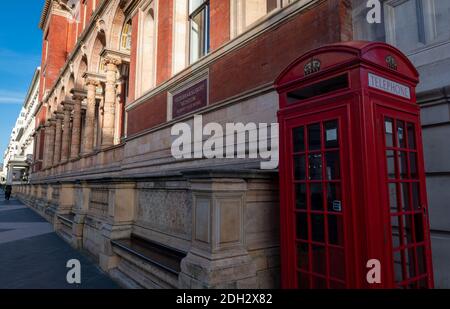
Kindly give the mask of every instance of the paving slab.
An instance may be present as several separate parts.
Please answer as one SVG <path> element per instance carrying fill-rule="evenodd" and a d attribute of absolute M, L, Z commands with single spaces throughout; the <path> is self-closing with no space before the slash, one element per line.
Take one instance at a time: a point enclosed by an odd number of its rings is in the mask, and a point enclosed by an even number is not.
<path fill-rule="evenodd" d="M 14 198 L 9 201 L 4 200 L 4 194 L 0 189 L 0 289 L 116 289 L 120 287 L 99 268 L 97 264 L 88 257 L 73 248 L 55 233 L 52 226 L 36 213 Z M 78 260 L 81 265 L 81 284 L 69 284 L 66 278 L 70 269 L 66 267 L 68 260 Z"/>

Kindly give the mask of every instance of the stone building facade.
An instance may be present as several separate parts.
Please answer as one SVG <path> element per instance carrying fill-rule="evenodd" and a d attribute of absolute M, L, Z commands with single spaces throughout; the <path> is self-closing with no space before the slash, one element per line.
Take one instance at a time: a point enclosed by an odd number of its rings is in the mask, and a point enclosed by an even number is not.
<path fill-rule="evenodd" d="M 29 87 L 22 107 L 18 116 L 14 127 L 12 130 L 9 143 L 3 157 L 3 172 L 5 183 L 16 184 L 28 182 L 31 170 L 31 166 L 33 162 L 34 147 L 35 119 L 35 114 L 37 111 L 38 105 L 38 101 L 40 72 L 40 68 L 37 68 L 34 73 L 32 80 Z"/>
<path fill-rule="evenodd" d="M 165 288 L 279 288 L 279 240 L 277 171 L 260 169 L 260 159 L 175 159 L 171 153 L 171 128 L 177 123 L 193 124 L 194 115 L 202 115 L 204 123 L 275 123 L 279 99 L 273 85 L 275 79 L 288 64 L 307 51 L 328 43 L 350 40 L 352 36 L 350 1 L 324 0 L 88 0 L 71 1 L 46 0 L 40 24 L 43 34 L 43 47 L 40 98 L 35 137 L 36 148 L 31 185 L 14 188 L 17 195 L 53 223 L 57 232 L 75 247 L 85 251 L 97 260 L 101 267 L 126 287 Z M 190 105 L 185 98 L 193 99 Z"/>

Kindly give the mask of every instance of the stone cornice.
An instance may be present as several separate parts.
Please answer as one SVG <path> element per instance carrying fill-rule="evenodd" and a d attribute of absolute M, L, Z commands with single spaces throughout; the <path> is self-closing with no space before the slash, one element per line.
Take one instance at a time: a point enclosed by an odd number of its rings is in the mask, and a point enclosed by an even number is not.
<path fill-rule="evenodd" d="M 42 11 L 41 16 L 39 23 L 39 28 L 43 30 L 44 30 L 44 26 L 46 22 L 48 15 L 50 7 L 52 0 L 45 0 L 44 6 Z"/>
<path fill-rule="evenodd" d="M 39 25 L 39 28 L 43 30 L 44 33 L 46 33 L 48 27 L 48 23 L 50 19 L 49 17 L 52 13 L 53 14 L 72 19 L 73 17 L 71 10 L 67 6 L 67 5 L 60 0 L 46 0 Z M 47 3 L 48 1 L 48 5 L 47 7 Z"/>
<path fill-rule="evenodd" d="M 32 81 L 28 89 L 25 100 L 25 104 L 24 107 L 26 107 L 31 98 L 32 100 L 31 96 L 33 93 L 33 89 L 34 91 L 35 87 L 39 87 L 39 80 L 41 71 L 41 67 L 40 66 L 36 68 L 33 76 Z"/>
<path fill-rule="evenodd" d="M 106 78 L 105 75 L 97 73 L 91 72 L 87 72 L 85 73 L 84 73 L 83 77 L 86 81 L 86 84 L 96 84 L 98 87 L 98 84 L 106 82 Z"/>
<path fill-rule="evenodd" d="M 121 62 L 130 62 L 130 52 L 126 52 L 115 50 L 104 48 L 101 53 L 101 57 L 105 59 L 103 60 L 109 61 L 107 60 L 112 61 L 118 60 Z"/>
<path fill-rule="evenodd" d="M 450 103 L 450 86 L 446 86 L 448 87 L 441 87 L 425 91 L 423 91 L 417 94 L 417 98 L 418 104 L 423 106 L 426 105 L 426 106 L 440 104 Z"/>

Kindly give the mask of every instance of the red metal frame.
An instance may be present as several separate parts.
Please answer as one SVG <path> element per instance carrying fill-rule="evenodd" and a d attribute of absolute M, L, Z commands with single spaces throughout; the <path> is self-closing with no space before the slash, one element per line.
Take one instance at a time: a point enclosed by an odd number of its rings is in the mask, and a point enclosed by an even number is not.
<path fill-rule="evenodd" d="M 350 42 L 326 46 L 305 54 L 286 69 L 276 81 L 276 87 L 280 95 L 280 183 L 281 255 L 282 287 L 287 288 L 433 288 L 433 278 L 423 155 L 420 124 L 420 110 L 416 103 L 415 88 L 418 82 L 418 74 L 414 67 L 400 51 L 384 43 Z M 369 73 L 409 87 L 410 99 L 369 86 Z M 370 284 L 367 280 L 367 261 L 377 259 L 381 264 L 381 284 Z M 386 122 L 387 118 L 394 119 L 392 127 L 394 142 L 386 145 Z M 395 157 L 394 163 L 385 155 L 394 153 L 405 155 Z M 339 87 L 329 87 L 330 80 L 341 83 Z M 395 178 L 387 172 L 390 166 L 394 166 Z M 400 267 L 393 261 L 400 251 Z M 394 233 L 398 232 L 401 237 L 397 245 Z M 320 83 L 320 89 L 311 90 L 311 86 Z M 399 218 L 399 228 L 390 221 Z M 414 138 L 414 145 L 408 144 L 408 138 Z M 309 134 L 318 138 L 309 140 Z M 402 220 L 410 222 L 406 227 Z M 405 201 L 406 209 L 400 207 Z"/>
<path fill-rule="evenodd" d="M 391 237 L 390 257 L 398 256 L 401 261 L 401 279 L 394 278 L 391 284 L 398 287 L 411 288 L 433 287 L 433 273 L 426 271 L 432 269 L 431 259 L 427 259 L 426 255 L 431 256 L 430 237 L 429 233 L 423 233 L 424 230 L 429 231 L 428 214 L 423 153 L 419 120 L 414 113 L 401 112 L 392 108 L 387 108 L 379 104 L 377 111 L 377 122 L 384 123 L 386 128 L 386 122 L 392 123 L 392 137 L 388 143 L 386 135 L 379 131 L 378 141 L 380 157 L 389 155 L 394 158 L 393 164 L 388 164 L 388 160 L 384 160 L 384 176 L 381 185 L 385 185 L 384 195 L 385 203 L 383 204 L 389 225 L 389 234 L 393 235 L 395 230 L 398 234 L 398 244 L 395 244 Z M 407 270 L 407 265 L 412 263 L 414 267 Z M 398 227 L 392 225 L 392 221 L 397 222 Z M 395 266 L 395 257 L 390 264 Z M 412 259 L 408 264 L 407 258 Z M 406 235 L 408 231 L 410 236 Z"/>

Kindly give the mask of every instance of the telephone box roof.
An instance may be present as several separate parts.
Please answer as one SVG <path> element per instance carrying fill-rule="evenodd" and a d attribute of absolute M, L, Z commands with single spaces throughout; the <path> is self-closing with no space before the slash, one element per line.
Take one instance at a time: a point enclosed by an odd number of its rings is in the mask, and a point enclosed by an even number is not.
<path fill-rule="evenodd" d="M 385 71 L 389 71 L 397 77 L 410 81 L 414 84 L 418 83 L 419 74 L 414 66 L 408 58 L 398 49 L 388 44 L 381 42 L 357 41 L 349 41 L 329 44 L 310 51 L 301 56 L 286 68 L 274 82 L 277 89 L 287 84 L 314 76 L 317 73 L 322 73 L 342 67 L 358 64 L 363 64 L 370 67 L 376 67 Z"/>

